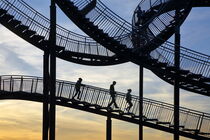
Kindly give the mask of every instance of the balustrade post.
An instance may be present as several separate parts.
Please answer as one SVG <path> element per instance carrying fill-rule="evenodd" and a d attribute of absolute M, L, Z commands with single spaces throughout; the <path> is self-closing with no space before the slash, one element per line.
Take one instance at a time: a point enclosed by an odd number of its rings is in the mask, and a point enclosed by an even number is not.
<path fill-rule="evenodd" d="M 42 135 L 42 140 L 48 140 L 49 134 L 48 135 L 49 125 L 49 99 L 48 101 L 49 95 L 49 53 L 46 49 L 44 52 L 43 61 L 43 96 L 44 94 L 43 99 L 43 118 Z M 36 81 L 35 92 L 36 94 L 37 82 L 38 84 L 38 79 Z"/>
<path fill-rule="evenodd" d="M 139 140 L 143 140 L 143 66 L 140 66 L 139 73 Z"/>
<path fill-rule="evenodd" d="M 180 104 L 180 89 L 179 85 L 180 83 L 179 74 L 178 70 L 180 69 L 180 41 L 181 37 L 180 32 L 180 27 L 177 27 L 175 30 L 175 54 L 174 58 L 175 63 L 174 63 L 177 70 L 175 75 L 174 84 L 174 140 L 179 140 L 179 122 L 180 114 L 179 116 Z M 174 20 L 180 20 L 178 19 L 180 10 L 178 8 L 176 11 L 176 19 Z"/>
<path fill-rule="evenodd" d="M 1 85 L 2 87 L 2 77 L 0 75 L 0 92 L 2 90 Z"/>
<path fill-rule="evenodd" d="M 203 112 L 202 116 L 200 116 L 197 127 L 197 131 L 198 129 L 199 133 L 202 126 L 204 117 L 205 114 Z"/>
<path fill-rule="evenodd" d="M 55 105 L 56 99 L 55 95 L 56 89 L 56 7 L 55 0 L 51 0 L 50 11 L 50 38 L 49 36 L 50 44 L 49 48 L 50 52 L 50 112 L 49 116 L 50 114 L 49 134 L 50 134 L 49 136 L 50 140 L 55 140 L 55 136 L 56 130 L 55 132 L 56 124 L 56 103 Z"/>
<path fill-rule="evenodd" d="M 20 87 L 20 91 L 23 91 L 23 76 L 21 76 Z"/>
<path fill-rule="evenodd" d="M 106 140 L 111 140 L 112 138 L 112 121 L 110 115 L 107 116 L 106 127 Z"/>
<path fill-rule="evenodd" d="M 10 76 L 10 92 L 12 92 L 12 76 Z"/>

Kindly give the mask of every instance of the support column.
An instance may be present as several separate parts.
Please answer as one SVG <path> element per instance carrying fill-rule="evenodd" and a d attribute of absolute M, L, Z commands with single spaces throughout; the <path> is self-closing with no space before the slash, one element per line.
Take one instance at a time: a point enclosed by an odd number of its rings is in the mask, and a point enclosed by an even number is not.
<path fill-rule="evenodd" d="M 111 140 L 112 138 L 112 121 L 110 116 L 107 116 L 106 125 L 106 140 Z"/>
<path fill-rule="evenodd" d="M 50 128 L 49 130 L 50 136 L 50 140 L 55 140 L 55 131 L 56 125 L 55 127 L 56 121 L 56 108 L 55 101 L 56 83 L 56 47 L 55 49 L 56 45 L 56 11 L 55 0 L 51 0 L 50 13 L 50 39 L 49 37 L 50 41 L 50 125 L 49 123 Z"/>
<path fill-rule="evenodd" d="M 44 52 L 43 61 L 43 91 L 44 95 L 43 102 L 43 121 L 42 136 L 42 140 L 48 140 L 49 135 L 48 137 L 49 121 L 49 108 L 48 103 L 49 103 L 48 99 L 49 95 L 49 87 L 48 89 L 49 85 L 49 53 L 46 49 Z"/>
<path fill-rule="evenodd" d="M 179 132 L 178 134 L 179 130 L 179 121 L 180 115 L 179 117 L 180 101 L 180 95 L 179 82 L 180 80 L 178 76 L 179 76 L 179 72 L 177 70 L 174 83 L 174 140 L 179 140 Z M 175 65 L 173 65 L 177 68 L 175 69 L 180 69 L 180 48 L 181 40 L 180 42 L 181 37 L 180 32 L 180 27 L 177 27 L 175 30 L 175 57 L 174 55 Z M 176 10 L 176 17 L 180 16 L 179 15 L 179 10 Z"/>
<path fill-rule="evenodd" d="M 139 140 L 143 140 L 143 126 L 142 122 L 143 124 L 143 118 L 142 120 L 143 114 L 143 66 L 140 66 L 139 73 L 139 117 L 140 115 L 139 122 Z"/>

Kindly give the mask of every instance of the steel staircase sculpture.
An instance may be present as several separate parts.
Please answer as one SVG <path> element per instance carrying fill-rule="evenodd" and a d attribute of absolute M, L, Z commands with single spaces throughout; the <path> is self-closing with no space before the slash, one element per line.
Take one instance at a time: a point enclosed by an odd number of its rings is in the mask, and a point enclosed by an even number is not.
<path fill-rule="evenodd" d="M 0 0 L 0 23 L 19 36 L 32 44 L 40 49 L 45 50 L 48 43 L 50 27 L 50 20 L 35 10 L 22 0 Z M 119 64 L 127 61 L 127 60 L 120 58 L 110 51 L 105 48 L 101 45 L 90 38 L 82 35 L 77 34 L 66 29 L 58 25 L 57 26 L 57 57 L 69 61 L 82 64 L 89 65 L 94 65 L 98 66 L 103 65 L 108 65 Z"/>
<path fill-rule="evenodd" d="M 139 124 L 139 118 L 142 116 L 139 116 L 139 98 L 136 96 L 132 96 L 133 107 L 131 108 L 130 112 L 124 111 L 127 106 L 125 98 L 125 93 L 117 92 L 116 101 L 120 109 L 112 108 L 114 109 L 107 108 L 108 104 L 111 99 L 109 92 L 109 90 L 101 88 L 88 85 L 81 87 L 81 100 L 76 100 L 72 98 L 75 92 L 75 83 L 61 80 L 57 80 L 56 85 L 56 104 L 58 105 L 70 107 L 93 113 L 105 116 L 110 113 L 112 117 L 121 120 L 136 124 Z M 14 75 L 5 75 L 0 77 L 0 99 L 16 99 L 29 100 L 33 101 L 42 102 L 43 98 L 43 79 L 39 77 L 28 76 Z M 173 112 L 174 106 L 166 103 L 144 98 L 143 101 L 143 125 L 171 133 L 173 133 Z M 210 114 L 189 109 L 181 107 L 180 110 L 180 135 L 190 138 L 200 139 L 204 140 L 210 138 Z"/>
<path fill-rule="evenodd" d="M 202 54 L 186 48 L 181 47 L 182 52 L 181 53 L 181 69 L 176 69 L 173 64 L 174 52 L 174 44 L 167 41 L 158 48 L 154 50 L 148 55 L 144 56 L 145 53 L 141 54 L 135 51 L 135 46 L 132 40 L 132 25 L 118 16 L 107 7 L 99 0 L 98 0 L 94 8 L 91 10 L 85 16 L 81 11 L 92 2 L 89 0 L 56 0 L 57 4 L 70 19 L 80 28 L 87 34 L 105 47 L 116 53 L 117 55 L 124 56 L 124 58 L 137 64 L 142 65 L 152 71 L 161 78 L 171 84 L 174 84 L 175 73 L 179 73 L 178 77 L 182 80 L 180 87 L 183 89 L 209 96 L 210 94 L 210 74 L 209 72 L 210 58 L 208 55 Z M 155 42 L 151 41 L 150 44 L 156 46 Z"/>
<path fill-rule="evenodd" d="M 210 5 L 209 0 L 204 0 L 182 1 L 183 6 L 179 12 L 181 13 L 177 23 L 174 16 L 164 28 L 157 27 L 158 32 L 154 31 L 156 27 L 150 27 L 157 25 L 155 17 L 160 18 L 164 14 L 168 15 L 170 11 L 174 8 L 169 1 L 165 0 L 163 4 L 158 0 L 152 4 L 144 14 L 147 17 L 141 26 L 137 24 L 138 27 L 133 26 L 114 13 L 99 0 L 56 0 L 58 5 L 70 19 L 86 33 L 91 37 L 84 36 L 71 32 L 57 24 L 57 57 L 69 61 L 82 64 L 98 66 L 118 64 L 130 61 L 143 66 L 151 70 L 158 76 L 169 83 L 173 85 L 178 72 L 180 83 L 180 88 L 204 95 L 210 96 L 210 56 L 182 47 L 181 48 L 181 62 L 180 69 L 174 68 L 174 44 L 166 41 L 173 33 L 173 29 L 182 24 L 193 6 L 201 7 Z M 61 80 L 57 80 L 56 85 L 56 105 L 71 107 L 96 114 L 107 116 L 109 113 L 114 118 L 136 124 L 139 124 L 139 118 L 143 118 L 143 125 L 170 133 L 174 133 L 173 126 L 174 128 L 173 120 L 174 106 L 170 104 L 165 103 L 145 98 L 143 100 L 143 116 L 139 116 L 139 97 L 133 96 L 132 101 L 134 105 L 129 113 L 125 111 L 126 104 L 124 93 L 117 93 L 117 103 L 120 108 L 116 109 L 106 108 L 110 100 L 109 90 L 88 85 L 82 88 L 82 96 L 81 100 L 76 100 L 72 99 L 74 92 L 75 83 Z M 27 4 L 22 0 L 0 0 L 0 23 L 13 32 L 30 43 L 42 50 L 46 50 L 48 45 L 50 21 Z M 0 76 L 0 99 L 19 99 L 43 102 L 43 79 L 39 77 L 23 76 Z M 210 138 L 210 114 L 184 108 L 180 108 L 180 125 L 179 134 L 186 137 L 205 140 Z M 135 38 L 140 39 L 139 46 L 144 49 L 138 49 L 137 43 L 135 43 Z M 151 12 L 152 7 L 157 13 Z M 146 32 L 139 32 L 144 29 Z M 147 38 L 141 39 L 142 36 Z M 161 18 L 160 22 L 165 18 Z"/>

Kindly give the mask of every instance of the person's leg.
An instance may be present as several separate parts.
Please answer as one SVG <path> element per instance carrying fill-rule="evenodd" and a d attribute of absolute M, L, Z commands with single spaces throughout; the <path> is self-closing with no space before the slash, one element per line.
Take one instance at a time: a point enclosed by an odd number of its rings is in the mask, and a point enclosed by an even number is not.
<path fill-rule="evenodd" d="M 116 102 L 116 100 L 114 96 L 114 101 L 113 101 L 116 108 L 119 108 Z"/>
<path fill-rule="evenodd" d="M 82 98 L 80 96 L 81 92 L 82 91 L 78 90 L 78 94 L 77 99 L 78 99 Z"/>
<path fill-rule="evenodd" d="M 77 93 L 78 95 L 78 90 L 76 90 L 75 95 L 74 93 L 73 98 L 76 97 Z"/>
<path fill-rule="evenodd" d="M 81 92 L 80 90 L 78 96 L 81 101 L 82 96 Z"/>
<path fill-rule="evenodd" d="M 111 97 L 111 101 L 108 105 L 108 107 L 112 107 L 110 106 L 114 103 L 114 99 L 112 95 Z"/>

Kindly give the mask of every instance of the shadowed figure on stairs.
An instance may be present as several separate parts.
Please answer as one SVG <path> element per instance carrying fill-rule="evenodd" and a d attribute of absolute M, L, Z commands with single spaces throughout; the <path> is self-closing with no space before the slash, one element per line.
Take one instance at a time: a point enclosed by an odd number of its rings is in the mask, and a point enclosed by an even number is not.
<path fill-rule="evenodd" d="M 130 110 L 133 105 L 134 104 L 130 101 L 132 100 L 131 93 L 132 90 L 130 89 L 126 90 L 128 91 L 126 95 L 126 101 L 128 104 L 129 105 L 126 109 L 129 113 L 130 111 Z"/>
<path fill-rule="evenodd" d="M 75 92 L 74 96 L 71 98 L 74 99 L 77 96 L 77 99 L 79 99 L 79 100 L 81 99 L 81 90 L 80 89 L 82 85 L 83 87 L 86 86 L 82 84 L 82 78 L 80 78 L 77 81 L 75 85 L 75 90 L 77 91 Z M 77 95 L 78 95 L 78 96 Z"/>
<path fill-rule="evenodd" d="M 111 101 L 108 105 L 108 108 L 110 108 L 112 104 L 114 104 L 115 108 L 119 108 L 116 103 L 116 93 L 114 87 L 116 85 L 116 81 L 112 81 L 114 82 L 110 85 L 110 89 Z"/>

